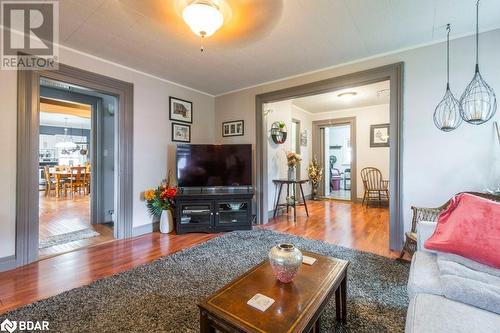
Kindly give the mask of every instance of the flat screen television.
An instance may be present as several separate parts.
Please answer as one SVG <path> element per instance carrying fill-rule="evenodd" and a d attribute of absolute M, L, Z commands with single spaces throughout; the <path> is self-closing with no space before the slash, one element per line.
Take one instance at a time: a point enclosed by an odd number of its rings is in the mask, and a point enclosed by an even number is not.
<path fill-rule="evenodd" d="M 213 145 L 182 144 L 177 146 L 176 155 L 176 171 L 178 187 L 227 187 L 248 186 L 252 186 L 252 148 L 250 144 Z"/>

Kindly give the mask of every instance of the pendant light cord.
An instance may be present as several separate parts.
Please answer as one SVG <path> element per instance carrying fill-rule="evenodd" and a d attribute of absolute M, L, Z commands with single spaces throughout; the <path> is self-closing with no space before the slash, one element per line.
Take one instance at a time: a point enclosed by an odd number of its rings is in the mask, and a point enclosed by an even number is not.
<path fill-rule="evenodd" d="M 446 27 L 447 33 L 447 89 L 449 89 L 449 70 L 450 66 L 449 45 L 450 37 L 451 25 L 448 23 Z"/>
<path fill-rule="evenodd" d="M 479 47 L 479 8 L 480 0 L 477 0 L 476 7 L 476 71 L 479 71 L 478 67 Z"/>

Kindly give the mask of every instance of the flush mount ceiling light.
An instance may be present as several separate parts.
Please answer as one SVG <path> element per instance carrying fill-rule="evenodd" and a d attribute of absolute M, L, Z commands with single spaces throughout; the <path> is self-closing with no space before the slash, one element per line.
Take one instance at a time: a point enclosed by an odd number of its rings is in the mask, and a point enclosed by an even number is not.
<path fill-rule="evenodd" d="M 391 97 L 390 96 L 390 89 L 384 89 L 377 91 L 377 98 Z"/>
<path fill-rule="evenodd" d="M 202 38 L 208 37 L 214 34 L 222 25 L 224 21 L 224 18 L 218 5 L 213 0 L 195 0 L 185 7 L 182 14 L 183 19 L 194 33 Z M 201 46 L 201 51 L 203 51 L 203 46 Z"/>
<path fill-rule="evenodd" d="M 345 101 L 349 101 L 353 99 L 352 98 L 356 96 L 357 94 L 358 93 L 354 92 L 350 91 L 352 92 L 344 92 L 337 95 L 337 97 Z"/>

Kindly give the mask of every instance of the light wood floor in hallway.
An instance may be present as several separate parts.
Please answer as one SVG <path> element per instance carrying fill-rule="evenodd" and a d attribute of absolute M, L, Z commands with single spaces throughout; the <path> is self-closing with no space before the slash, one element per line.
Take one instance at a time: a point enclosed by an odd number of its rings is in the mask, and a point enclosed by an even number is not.
<path fill-rule="evenodd" d="M 45 192 L 40 192 L 39 199 L 39 239 L 45 240 L 53 236 L 69 233 L 85 229 L 93 229 L 101 235 L 95 237 L 78 240 L 62 244 L 44 248 L 39 250 L 39 257 L 43 258 L 63 253 L 106 242 L 114 239 L 113 234 L 113 228 L 104 224 L 91 225 L 90 220 L 90 196 L 85 194 L 75 194 L 72 196 L 62 196 L 58 199 L 55 195 L 49 196 L 45 196 Z"/>
<path fill-rule="evenodd" d="M 0 273 L 0 313 L 55 295 L 70 289 L 88 284 L 94 281 L 152 261 L 160 257 L 197 245 L 217 236 L 212 234 L 191 234 L 181 235 L 153 233 L 131 239 L 114 241 L 51 257 L 11 271 Z M 296 223 L 291 216 L 280 216 L 266 225 L 259 227 L 288 233 L 319 240 L 391 257 L 397 257 L 397 253 L 388 250 L 388 226 L 389 216 L 387 208 L 368 208 L 355 203 L 335 201 L 309 201 L 310 217 L 306 217 L 304 209 L 298 208 Z"/>

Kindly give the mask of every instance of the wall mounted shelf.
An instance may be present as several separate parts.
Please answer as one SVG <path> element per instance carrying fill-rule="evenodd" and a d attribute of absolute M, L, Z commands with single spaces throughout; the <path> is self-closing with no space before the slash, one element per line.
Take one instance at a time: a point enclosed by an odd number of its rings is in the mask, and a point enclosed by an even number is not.
<path fill-rule="evenodd" d="M 285 123 L 276 121 L 271 126 L 271 137 L 273 141 L 277 144 L 282 144 L 286 141 L 287 135 L 287 129 Z"/>

